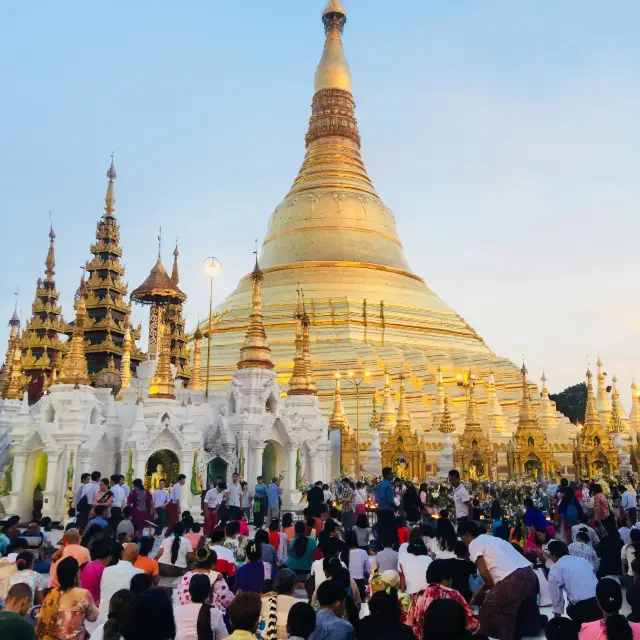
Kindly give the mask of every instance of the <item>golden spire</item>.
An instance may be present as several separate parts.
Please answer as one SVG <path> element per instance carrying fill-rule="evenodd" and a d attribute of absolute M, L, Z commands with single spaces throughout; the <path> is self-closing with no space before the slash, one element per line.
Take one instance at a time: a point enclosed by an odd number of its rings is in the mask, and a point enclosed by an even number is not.
<path fill-rule="evenodd" d="M 55 274 L 55 250 L 54 245 L 56 234 L 51 226 L 49 234 L 50 243 L 45 263 L 46 267 L 45 273 L 46 275 L 45 282 L 49 281 Z"/>
<path fill-rule="evenodd" d="M 541 379 L 542 384 L 541 393 L 541 399 L 539 413 L 539 418 L 555 418 L 555 413 L 553 403 L 550 399 L 547 384 L 547 378 L 545 372 L 543 371 Z"/>
<path fill-rule="evenodd" d="M 323 54 L 316 71 L 314 83 L 316 93 L 325 89 L 338 89 L 351 92 L 351 73 L 345 56 L 341 37 L 346 23 L 346 13 L 339 0 L 330 0 L 328 6 L 323 12 L 322 19 L 325 27 L 326 39 Z"/>
<path fill-rule="evenodd" d="M 606 414 L 610 413 L 612 407 L 611 405 L 611 401 L 607 392 L 606 379 L 607 375 L 603 370 L 603 364 L 599 355 L 597 362 L 597 383 L 596 406 L 597 410 Z"/>
<path fill-rule="evenodd" d="M 340 373 L 335 373 L 335 385 L 333 409 L 332 413 L 329 419 L 329 429 L 344 428 L 348 426 L 347 418 L 346 418 L 342 401 L 340 387 Z"/>
<path fill-rule="evenodd" d="M 200 342 L 203 336 L 203 335 L 198 325 L 194 334 L 193 364 L 192 366 L 191 377 L 187 386 L 187 389 L 196 390 L 201 390 L 201 379 L 200 362 L 201 358 L 200 353 Z"/>
<path fill-rule="evenodd" d="M 410 430 L 410 420 L 408 411 L 406 405 L 404 375 L 402 370 L 399 377 L 400 381 L 399 400 L 397 410 L 396 425 L 396 429 L 401 430 Z"/>
<path fill-rule="evenodd" d="M 383 399 L 380 414 L 379 424 L 381 429 L 386 432 L 391 432 L 394 428 L 396 424 L 396 414 L 393 405 L 393 400 L 391 390 L 391 384 L 390 377 L 387 370 L 385 368 L 385 382 L 383 392 Z"/>
<path fill-rule="evenodd" d="M 465 427 L 469 428 L 469 427 L 473 428 L 480 427 L 480 422 L 478 414 L 477 405 L 475 394 L 475 381 L 473 377 L 469 375 L 469 380 L 467 404 L 467 412 L 466 416 Z"/>
<path fill-rule="evenodd" d="M 380 421 L 379 417 L 377 413 L 377 402 L 376 393 L 374 392 L 372 396 L 372 414 L 369 423 L 369 427 L 372 429 L 378 429 Z"/>
<path fill-rule="evenodd" d="M 126 328 L 123 341 L 123 351 L 120 364 L 120 376 L 122 385 L 121 388 L 126 389 L 131 387 L 131 356 L 132 344 L 131 331 L 129 318 L 128 315 L 125 319 L 126 324 Z"/>
<path fill-rule="evenodd" d="M 442 415 L 440 421 L 439 430 L 441 433 L 448 434 L 453 433 L 455 429 L 449 410 L 449 398 L 445 393 L 443 409 Z"/>
<path fill-rule="evenodd" d="M 171 276 L 171 280 L 177 285 L 179 281 L 178 260 L 179 254 L 178 244 L 176 240 L 176 245 L 173 252 L 174 260 L 172 272 Z"/>
<path fill-rule="evenodd" d="M 21 356 L 21 349 L 18 341 L 17 341 L 14 349 L 13 356 L 6 395 L 6 399 L 19 399 L 22 397 L 24 382 L 22 373 Z"/>
<path fill-rule="evenodd" d="M 632 408 L 629 415 L 629 425 L 636 430 L 640 429 L 640 391 L 636 386 L 635 380 L 632 380 L 631 388 L 632 392 Z"/>
<path fill-rule="evenodd" d="M 170 354 L 171 348 L 171 332 L 169 322 L 166 322 L 164 316 L 166 309 L 163 309 L 162 328 L 162 333 L 156 370 L 151 382 L 149 393 L 149 397 L 156 398 L 175 399 L 175 385 L 171 370 Z"/>
<path fill-rule="evenodd" d="M 20 321 L 17 312 L 17 298 L 14 312 L 8 324 L 11 328 L 4 365 L 0 374 L 0 398 L 6 397 L 11 377 L 11 373 L 16 347 L 20 345 L 20 335 L 19 337 Z"/>
<path fill-rule="evenodd" d="M 308 391 L 307 395 L 316 395 L 317 393 L 316 383 L 310 355 L 310 319 L 306 311 L 304 299 L 304 293 L 302 293 L 302 315 L 301 319 L 302 329 L 302 342 L 303 360 L 305 368 L 305 375 Z"/>
<path fill-rule="evenodd" d="M 612 395 L 612 406 L 608 426 L 610 432 L 615 433 L 622 433 L 625 429 L 619 409 L 619 393 L 617 389 L 617 379 L 615 374 L 612 379 L 613 386 Z"/>
<path fill-rule="evenodd" d="M 598 429 L 601 425 L 596 406 L 596 401 L 593 390 L 592 381 L 593 376 L 590 370 L 588 369 L 586 374 L 587 382 L 586 381 L 587 389 L 587 403 L 585 413 L 584 431 L 586 432 L 589 429 Z"/>
<path fill-rule="evenodd" d="M 88 366 L 85 353 L 84 330 L 84 326 L 87 315 L 85 301 L 85 294 L 86 288 L 84 279 L 81 279 L 78 299 L 76 305 L 76 313 L 72 335 L 67 355 L 63 362 L 60 383 L 63 384 L 75 384 L 90 385 L 90 380 L 88 370 Z"/>
<path fill-rule="evenodd" d="M 530 402 L 530 395 L 528 387 L 527 374 L 527 370 L 524 362 L 521 369 L 522 379 L 522 400 L 519 415 L 519 423 L 534 422 L 534 418 Z"/>
<path fill-rule="evenodd" d="M 271 359 L 271 353 L 264 328 L 261 304 L 261 284 L 263 280 L 263 274 L 260 268 L 256 257 L 255 267 L 251 274 L 252 286 L 252 304 L 249 325 L 246 332 L 244 345 L 240 351 L 240 360 L 237 364 L 238 369 L 256 368 L 273 369 L 274 365 Z"/>
<path fill-rule="evenodd" d="M 298 287 L 298 300 L 294 317 L 296 321 L 295 351 L 293 359 L 293 368 L 291 377 L 289 383 L 288 395 L 311 395 L 309 384 L 307 377 L 307 369 L 304 356 L 304 349 L 303 326 L 302 320 L 303 314 L 301 296 L 301 289 Z"/>
<path fill-rule="evenodd" d="M 114 181 L 117 176 L 114 165 L 113 154 L 111 154 L 111 164 L 106 175 L 109 181 L 105 198 L 105 215 L 113 218 L 115 210 Z"/>

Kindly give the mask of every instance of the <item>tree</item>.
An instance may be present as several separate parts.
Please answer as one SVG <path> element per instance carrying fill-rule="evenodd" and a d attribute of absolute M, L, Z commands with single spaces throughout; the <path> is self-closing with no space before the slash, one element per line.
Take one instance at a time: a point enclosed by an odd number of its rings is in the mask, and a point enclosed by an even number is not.
<path fill-rule="evenodd" d="M 556 403 L 556 409 L 567 417 L 573 424 L 584 423 L 587 400 L 587 388 L 586 383 L 580 383 L 567 388 L 558 394 L 550 394 L 550 399 Z"/>

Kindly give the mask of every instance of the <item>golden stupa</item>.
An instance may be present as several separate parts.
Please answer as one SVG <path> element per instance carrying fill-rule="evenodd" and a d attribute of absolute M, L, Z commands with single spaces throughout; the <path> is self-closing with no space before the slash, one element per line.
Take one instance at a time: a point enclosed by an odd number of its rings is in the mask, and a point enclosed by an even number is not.
<path fill-rule="evenodd" d="M 336 371 L 371 371 L 371 383 L 360 388 L 360 427 L 367 434 L 372 394 L 383 387 L 387 368 L 395 380 L 393 392 L 398 392 L 397 375 L 403 368 L 406 376 L 406 400 L 412 427 L 430 429 L 438 366 L 450 390 L 452 417 L 463 429 L 465 396 L 455 385 L 457 373 L 473 368 L 477 377 L 479 405 L 485 406 L 484 380 L 492 369 L 506 416 L 516 421 L 520 371 L 510 361 L 496 357 L 478 334 L 411 269 L 405 257 L 392 211 L 383 203 L 367 173 L 360 151 L 361 140 L 356 119 L 351 75 L 341 42 L 347 15 L 339 0 L 331 0 L 322 15 L 326 38 L 323 54 L 315 75 L 315 91 L 307 136 L 305 158 L 289 192 L 271 214 L 259 261 L 263 273 L 262 300 L 264 322 L 281 388 L 285 389 L 292 372 L 296 329 L 295 313 L 300 286 L 304 288 L 310 322 L 310 353 L 320 398 L 326 415 L 331 413 Z M 210 388 L 224 388 L 234 371 L 247 326 L 252 290 L 251 275 L 246 275 L 218 310 L 229 309 L 212 336 Z M 355 426 L 356 406 L 355 389 L 342 388 L 348 424 Z M 206 364 L 203 358 L 200 375 L 205 376 Z M 206 330 L 206 314 L 199 327 Z M 533 385 L 534 398 L 539 397 Z"/>

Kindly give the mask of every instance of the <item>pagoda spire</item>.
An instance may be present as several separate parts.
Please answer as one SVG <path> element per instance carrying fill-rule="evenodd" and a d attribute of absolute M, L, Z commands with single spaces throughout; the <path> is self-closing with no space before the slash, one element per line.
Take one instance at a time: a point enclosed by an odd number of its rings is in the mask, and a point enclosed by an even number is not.
<path fill-rule="evenodd" d="M 187 386 L 188 389 L 195 390 L 201 390 L 201 374 L 200 370 L 201 366 L 201 347 L 200 342 L 203 336 L 203 335 L 198 324 L 194 335 L 193 358 L 193 364 L 191 370 L 191 377 Z"/>
<path fill-rule="evenodd" d="M 449 409 L 449 398 L 445 393 L 444 402 L 442 415 L 441 417 L 439 427 L 438 427 L 440 432 L 446 434 L 450 434 L 455 431 L 455 427 L 453 423 Z"/>
<path fill-rule="evenodd" d="M 628 419 L 624 409 L 620 400 L 620 394 L 617 385 L 618 380 L 615 373 L 612 378 L 612 387 L 611 396 L 612 410 L 609 421 L 609 427 L 612 432 L 618 429 L 618 433 L 626 431 L 628 426 Z M 614 416 L 614 411 L 615 413 L 615 419 Z"/>
<path fill-rule="evenodd" d="M 431 423 L 432 428 L 439 428 L 439 424 L 444 410 L 444 399 L 446 395 L 444 382 L 443 381 L 442 370 L 440 366 L 438 366 L 436 376 L 436 390 L 434 403 L 432 412 Z"/>
<path fill-rule="evenodd" d="M 542 384 L 541 391 L 541 399 L 539 415 L 541 417 L 551 418 L 555 418 L 555 411 L 553 403 L 550 399 L 547 384 L 547 378 L 545 372 L 543 371 L 541 379 Z"/>
<path fill-rule="evenodd" d="M 129 318 L 126 318 L 127 326 L 125 331 L 123 343 L 123 351 L 120 363 L 120 376 L 122 384 L 122 389 L 127 389 L 131 387 L 131 350 L 132 346 L 131 329 Z"/>
<path fill-rule="evenodd" d="M 369 428 L 379 430 L 380 420 L 379 416 L 377 412 L 377 399 L 375 391 L 372 396 L 372 412 L 369 423 Z"/>
<path fill-rule="evenodd" d="M 335 384 L 333 410 L 329 419 L 329 428 L 331 429 L 344 428 L 348 426 L 348 422 L 345 414 L 341 396 L 340 379 L 340 373 L 335 373 Z"/>
<path fill-rule="evenodd" d="M 91 381 L 89 377 L 87 361 L 85 353 L 85 332 L 84 328 L 87 317 L 87 311 L 85 302 L 86 286 L 83 278 L 80 287 L 78 299 L 76 305 L 76 313 L 71 340 L 68 352 L 63 362 L 60 384 L 89 385 Z"/>
<path fill-rule="evenodd" d="M 171 348 L 171 332 L 169 323 L 162 317 L 162 334 L 159 349 L 159 355 L 156 370 L 151 382 L 149 393 L 149 398 L 154 398 L 175 399 L 175 388 L 174 379 L 171 370 L 170 352 Z M 167 312 L 165 308 L 163 315 Z"/>
<path fill-rule="evenodd" d="M 240 359 L 237 365 L 237 369 L 258 368 L 273 370 L 274 365 L 271 359 L 271 350 L 268 343 L 263 323 L 261 300 L 261 285 L 264 278 L 256 257 L 255 266 L 250 276 L 252 283 L 252 301 L 249 325 L 246 332 L 244 345 L 240 351 Z"/>
<path fill-rule="evenodd" d="M 45 263 L 46 268 L 45 273 L 45 282 L 52 279 L 55 274 L 55 241 L 56 235 L 51 224 L 49 235 L 49 247 Z"/>
<path fill-rule="evenodd" d="M 608 422 L 609 416 L 612 408 L 611 401 L 607 392 L 607 388 L 606 379 L 607 375 L 604 371 L 601 359 L 598 356 L 597 365 L 597 384 L 596 407 L 600 415 L 601 413 L 605 426 Z"/>
<path fill-rule="evenodd" d="M 308 387 L 308 395 L 317 395 L 317 389 L 310 353 L 310 319 L 306 311 L 304 297 L 304 293 L 302 293 L 302 315 L 301 319 L 302 329 L 302 344 L 303 358 L 305 370 L 305 375 Z"/>
<path fill-rule="evenodd" d="M 396 425 L 396 413 L 394 408 L 394 404 L 391 391 L 391 381 L 387 370 L 385 368 L 385 380 L 383 392 L 383 399 L 380 414 L 380 429 L 385 433 L 389 433 L 393 431 Z"/>
<path fill-rule="evenodd" d="M 487 400 L 487 417 L 490 428 L 490 433 L 506 433 L 509 431 L 503 411 L 497 395 L 495 379 L 493 371 L 491 371 L 486 388 Z"/>
<path fill-rule="evenodd" d="M 13 358 L 9 374 L 8 384 L 5 398 L 12 400 L 16 400 L 22 398 L 23 394 L 23 389 L 25 381 L 22 371 L 21 358 L 21 349 L 18 340 L 16 343 L 13 354 Z"/>
<path fill-rule="evenodd" d="M 17 298 L 15 308 L 12 316 L 9 321 L 10 333 L 4 364 L 0 373 L 0 398 L 6 397 L 11 377 L 11 372 L 13 365 L 16 347 L 20 347 L 20 320 L 17 313 Z"/>
<path fill-rule="evenodd" d="M 405 378 L 402 370 L 399 377 L 400 383 L 399 398 L 396 417 L 396 429 L 402 431 L 410 430 L 410 419 L 406 404 Z"/>
<path fill-rule="evenodd" d="M 304 347 L 303 311 L 302 302 L 302 293 L 300 288 L 298 288 L 298 300 L 294 317 L 296 321 L 295 353 L 293 359 L 293 368 L 291 377 L 289 383 L 288 395 L 312 395 L 311 389 L 307 375 L 307 368 L 305 360 Z"/>
<path fill-rule="evenodd" d="M 314 85 L 316 93 L 326 89 L 339 89 L 344 91 L 351 92 L 352 84 L 351 73 L 345 55 L 342 40 L 342 35 L 346 21 L 346 12 L 342 6 L 340 0 L 330 0 L 323 13 L 322 18 L 325 29 L 326 39 L 323 53 L 315 75 Z"/>
<path fill-rule="evenodd" d="M 114 182 L 117 176 L 114 164 L 114 155 L 112 152 L 111 157 L 111 163 L 106 175 L 108 179 L 107 189 L 105 199 L 105 215 L 114 219 L 115 207 Z"/>
<path fill-rule="evenodd" d="M 187 342 L 187 337 L 185 329 L 185 322 L 183 314 L 183 303 L 168 305 L 165 316 L 171 328 L 171 363 L 175 365 L 176 369 L 176 378 L 187 382 L 192 374 L 189 369 L 190 353 Z M 171 276 L 171 280 L 175 285 L 179 285 L 179 273 L 178 262 L 179 254 L 178 243 L 176 239 L 176 245 L 173 252 L 174 261 Z"/>
<path fill-rule="evenodd" d="M 522 400 L 519 413 L 519 423 L 530 423 L 535 421 L 530 401 L 530 393 L 528 388 L 527 371 L 526 367 L 523 363 L 521 370 L 522 378 Z"/>
<path fill-rule="evenodd" d="M 465 424 L 465 428 L 470 429 L 481 429 L 480 420 L 478 414 L 477 403 L 475 395 L 475 379 L 470 376 L 469 380 L 467 404 L 467 410 Z"/>
<path fill-rule="evenodd" d="M 585 433 L 589 430 L 599 428 L 601 425 L 596 404 L 596 399 L 593 391 L 592 380 L 593 376 L 590 370 L 588 369 L 586 374 L 587 382 L 587 403 L 585 411 L 585 419 L 583 433 Z"/>
<path fill-rule="evenodd" d="M 171 279 L 176 285 L 179 284 L 179 275 L 178 264 L 179 250 L 177 240 L 176 245 L 173 252 L 174 259 L 171 277 Z"/>
<path fill-rule="evenodd" d="M 631 385 L 632 395 L 631 399 L 632 401 L 632 407 L 631 411 L 629 415 L 629 423 L 630 427 L 636 430 L 636 433 L 640 428 L 640 390 L 636 386 L 635 380 L 633 380 Z"/>

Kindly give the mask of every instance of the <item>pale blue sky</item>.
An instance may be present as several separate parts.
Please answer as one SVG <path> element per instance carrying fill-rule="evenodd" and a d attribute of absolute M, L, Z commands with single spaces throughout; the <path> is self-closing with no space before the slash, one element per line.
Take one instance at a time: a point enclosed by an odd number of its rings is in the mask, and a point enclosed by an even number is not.
<path fill-rule="evenodd" d="M 393 210 L 411 267 L 484 337 L 493 350 L 518 362 L 524 353 L 533 377 L 545 366 L 552 391 L 582 380 L 588 353 L 594 363 L 599 349 L 609 373 L 617 372 L 627 408 L 632 373 L 640 377 L 640 302 L 637 292 L 640 182 L 639 2 L 632 0 L 605 3 L 598 0 L 482 0 L 344 0 L 350 15 L 344 42 L 351 67 L 365 162 L 380 194 Z M 202 259 L 214 253 L 226 268 L 216 287 L 216 301 L 222 300 L 250 268 L 254 237 L 263 238 L 269 216 L 287 191 L 301 163 L 313 89 L 313 74 L 323 46 L 322 0 L 226 1 L 113 0 L 109 2 L 5 2 L 0 12 L 0 183 L 3 249 L 0 253 L 0 320 L 12 312 L 12 291 L 20 285 L 20 307 L 27 315 L 47 248 L 48 212 L 51 208 L 57 237 L 57 280 L 66 317 L 72 317 L 72 296 L 102 209 L 110 151 L 116 152 L 116 204 L 131 289 L 146 276 L 155 259 L 157 226 L 164 227 L 164 261 L 169 269 L 174 237 L 180 236 L 182 288 L 190 295 L 187 311 L 190 324 L 207 309 L 208 285 L 201 273 Z"/>

